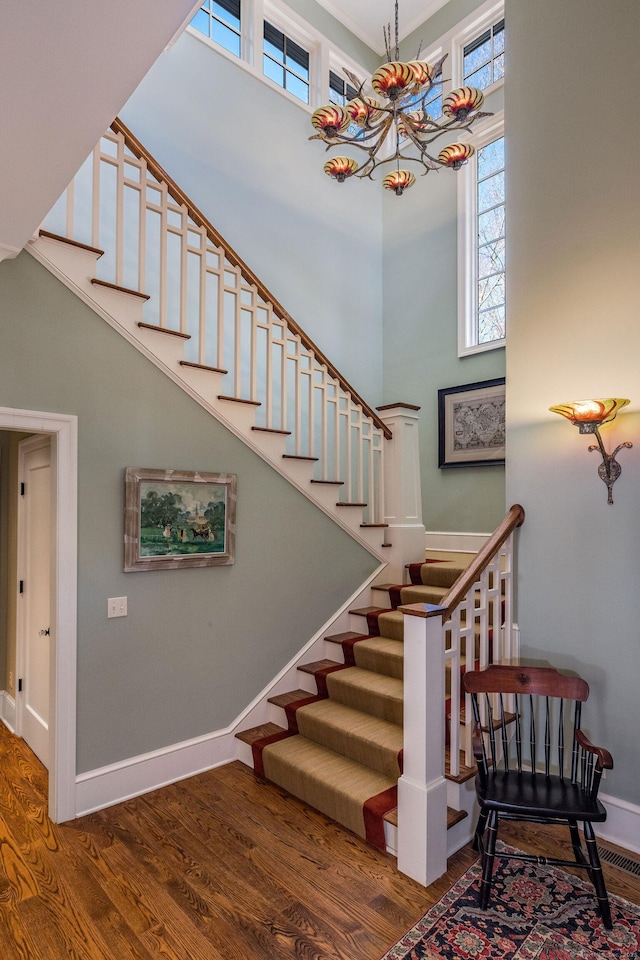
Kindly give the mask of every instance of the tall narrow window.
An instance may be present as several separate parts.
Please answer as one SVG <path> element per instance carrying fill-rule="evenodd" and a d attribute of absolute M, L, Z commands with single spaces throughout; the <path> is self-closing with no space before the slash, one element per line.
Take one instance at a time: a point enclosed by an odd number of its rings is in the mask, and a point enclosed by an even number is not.
<path fill-rule="evenodd" d="M 295 42 L 268 22 L 264 21 L 263 67 L 264 75 L 305 103 L 309 103 L 309 52 L 305 50 Z"/>
<path fill-rule="evenodd" d="M 477 251 L 476 260 L 477 282 L 477 341 L 480 345 L 504 339 L 506 331 L 506 301 L 505 290 L 506 268 L 506 216 L 505 193 L 505 141 L 503 136 L 479 148 L 477 156 L 477 182 L 476 191 L 477 213 Z"/>
<path fill-rule="evenodd" d="M 507 322 L 506 301 L 506 225 L 505 158 L 504 116 L 498 115 L 478 137 L 475 144 L 476 152 L 458 175 L 459 235 L 458 269 L 459 273 L 459 355 L 462 356 L 505 346 Z"/>
<path fill-rule="evenodd" d="M 463 48 L 463 83 L 483 90 L 505 76 L 504 54 L 505 50 L 505 21 L 504 18 Z"/>
<path fill-rule="evenodd" d="M 200 9 L 191 21 L 191 26 L 198 30 L 205 35 L 236 56 L 240 57 L 241 47 L 241 0 L 204 0 Z"/>

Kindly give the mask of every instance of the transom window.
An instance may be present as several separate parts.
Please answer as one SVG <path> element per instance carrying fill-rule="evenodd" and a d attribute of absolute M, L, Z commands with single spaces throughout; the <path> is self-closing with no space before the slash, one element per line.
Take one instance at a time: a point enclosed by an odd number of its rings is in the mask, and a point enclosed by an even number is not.
<path fill-rule="evenodd" d="M 263 67 L 264 75 L 305 103 L 310 103 L 309 90 L 309 53 L 294 41 L 268 22 L 264 21 Z"/>
<path fill-rule="evenodd" d="M 477 343 L 482 344 L 504 339 L 506 334 L 506 301 L 505 290 L 506 268 L 505 138 L 499 137 L 477 151 L 477 255 L 476 259 L 477 279 Z"/>
<path fill-rule="evenodd" d="M 358 91 L 350 84 L 336 73 L 330 70 L 329 77 L 329 102 L 343 106 L 358 95 Z"/>
<path fill-rule="evenodd" d="M 435 76 L 431 87 L 424 102 L 424 112 L 432 119 L 437 120 L 442 116 L 443 86 L 442 69 Z"/>
<path fill-rule="evenodd" d="M 485 89 L 504 77 L 505 73 L 504 55 L 505 49 L 505 20 L 502 19 L 463 48 L 463 84 L 473 86 L 479 89 Z"/>
<path fill-rule="evenodd" d="M 191 26 L 239 58 L 241 51 L 241 0 L 204 0 L 200 9 L 191 21 Z"/>

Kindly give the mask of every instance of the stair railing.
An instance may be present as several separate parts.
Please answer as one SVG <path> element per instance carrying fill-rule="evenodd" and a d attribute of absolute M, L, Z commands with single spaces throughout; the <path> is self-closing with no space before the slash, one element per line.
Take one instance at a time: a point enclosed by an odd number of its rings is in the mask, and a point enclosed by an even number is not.
<path fill-rule="evenodd" d="M 342 483 L 339 500 L 364 505 L 363 521 L 370 524 L 383 523 L 383 447 L 392 432 L 341 375 L 204 216 L 120 120 L 116 119 L 42 224 L 45 230 L 104 252 L 97 265 L 98 279 L 147 295 L 143 316 L 145 324 L 185 338 L 185 363 L 221 374 L 221 395 L 256 406 L 256 429 L 285 435 L 286 457 L 314 461 L 316 481 Z"/>
<path fill-rule="evenodd" d="M 504 520 L 441 602 L 446 611 L 443 615 L 443 626 L 445 638 L 445 670 L 450 679 L 450 692 L 447 701 L 447 721 L 449 750 L 448 771 L 454 777 L 460 773 L 462 752 L 465 766 L 473 766 L 472 737 L 473 720 L 469 700 L 463 705 L 461 697 L 461 677 L 464 670 L 483 669 L 491 663 L 511 662 L 519 654 L 515 644 L 513 619 L 514 531 L 524 522 L 524 509 L 519 505 L 514 505 Z"/>
<path fill-rule="evenodd" d="M 399 608 L 404 615 L 404 769 L 398 785 L 398 865 L 400 870 L 427 886 L 447 870 L 446 825 L 447 791 L 445 776 L 445 746 L 447 728 L 449 735 L 449 774 L 456 777 L 460 770 L 460 743 L 464 745 L 464 761 L 467 766 L 474 765 L 470 747 L 473 720 L 469 703 L 461 704 L 460 679 L 462 671 L 518 658 L 513 623 L 514 532 L 524 521 L 524 508 L 514 504 L 505 518 L 438 605 L 419 603 L 404 605 Z M 447 676 L 451 687 L 445 695 Z M 443 706 L 447 702 L 447 719 Z"/>

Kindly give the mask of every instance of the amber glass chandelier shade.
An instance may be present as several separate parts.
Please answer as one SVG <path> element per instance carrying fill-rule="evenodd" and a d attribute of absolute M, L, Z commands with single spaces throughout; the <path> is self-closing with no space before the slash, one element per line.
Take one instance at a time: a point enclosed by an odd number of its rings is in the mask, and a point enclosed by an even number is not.
<path fill-rule="evenodd" d="M 433 71 L 431 65 L 425 61 L 416 60 L 414 61 L 409 61 L 406 65 L 412 69 L 414 74 L 414 82 L 421 86 L 423 86 L 431 82 L 433 78 Z"/>
<path fill-rule="evenodd" d="M 383 65 L 374 72 L 371 79 L 371 85 L 376 93 L 393 100 L 397 98 L 399 94 L 416 83 L 416 74 L 409 63 L 397 62 L 391 62 Z"/>
<path fill-rule="evenodd" d="M 400 195 L 407 189 L 414 185 L 416 180 L 415 176 L 412 172 L 405 170 L 396 170 L 384 177 L 383 181 L 383 187 L 388 190 L 396 193 L 396 195 Z"/>
<path fill-rule="evenodd" d="M 319 108 L 312 113 L 311 121 L 313 128 L 325 134 L 327 137 L 333 137 L 348 126 L 351 121 L 350 117 L 346 110 L 341 106 L 332 104 Z"/>
<path fill-rule="evenodd" d="M 354 159 L 346 157 L 335 157 L 325 163 L 323 169 L 326 174 L 339 182 L 343 182 L 347 178 L 352 175 L 358 168 L 358 163 Z"/>
<path fill-rule="evenodd" d="M 370 97 L 354 98 L 346 104 L 345 109 L 351 120 L 363 127 L 367 122 L 373 122 L 379 118 L 380 114 L 380 105 L 378 101 Z"/>
<path fill-rule="evenodd" d="M 550 411 L 562 415 L 575 425 L 580 426 L 581 424 L 598 426 L 602 424 L 613 420 L 620 409 L 629 404 L 629 399 L 617 398 L 607 398 L 603 399 L 582 400 L 564 403 L 550 407 Z"/>
<path fill-rule="evenodd" d="M 461 120 L 465 119 L 472 113 L 478 110 L 482 105 L 484 101 L 484 94 L 479 90 L 473 87 L 465 86 L 452 91 L 443 101 L 442 108 L 444 115 L 452 119 Z"/>
<path fill-rule="evenodd" d="M 438 160 L 444 165 L 454 169 L 458 169 L 463 164 L 475 153 L 475 149 L 471 144 L 457 143 L 444 148 L 438 155 Z"/>

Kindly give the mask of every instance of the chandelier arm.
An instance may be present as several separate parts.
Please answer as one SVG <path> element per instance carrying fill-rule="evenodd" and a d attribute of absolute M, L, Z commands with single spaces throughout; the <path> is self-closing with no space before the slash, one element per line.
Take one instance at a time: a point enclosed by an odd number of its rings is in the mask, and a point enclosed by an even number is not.
<path fill-rule="evenodd" d="M 426 148 L 429 144 L 423 144 L 414 133 L 411 129 L 407 129 L 407 133 L 412 142 L 420 152 L 420 157 L 418 161 L 424 165 L 428 170 L 433 169 L 439 169 L 443 164 L 438 161 L 427 152 Z M 399 146 L 396 155 L 409 162 L 417 160 L 408 156 L 403 156 L 399 151 Z"/>

